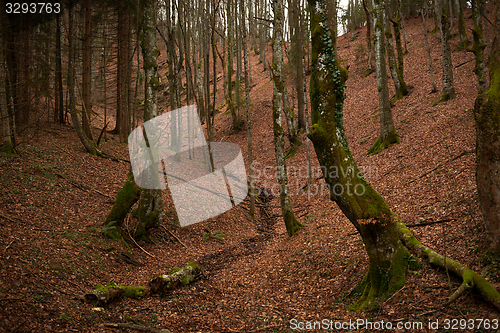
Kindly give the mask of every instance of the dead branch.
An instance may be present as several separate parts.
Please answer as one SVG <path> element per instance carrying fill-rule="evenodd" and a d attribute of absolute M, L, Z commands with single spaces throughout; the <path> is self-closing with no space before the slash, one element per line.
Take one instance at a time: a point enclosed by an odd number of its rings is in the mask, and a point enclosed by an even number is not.
<path fill-rule="evenodd" d="M 446 222 L 455 221 L 455 219 L 442 219 L 444 220 L 433 221 L 420 223 L 405 225 L 408 227 L 418 227 L 430 225 L 444 223 Z"/>
<path fill-rule="evenodd" d="M 439 267 L 446 268 L 451 272 L 462 278 L 462 286 L 455 292 L 451 295 L 446 303 L 451 303 L 456 299 L 466 290 L 474 286 L 475 286 L 484 298 L 489 302 L 500 312 L 500 293 L 482 276 L 463 264 L 450 258 L 446 258 L 436 252 L 418 241 L 409 229 L 402 222 L 398 221 L 397 224 L 401 240 L 406 247 L 413 250 L 420 257 L 426 260 L 431 264 Z"/>
<path fill-rule="evenodd" d="M 164 226 L 162 224 L 162 228 L 165 230 L 172 236 L 182 245 L 187 249 L 189 249 L 180 239 Z"/>
<path fill-rule="evenodd" d="M 117 329 L 126 328 L 139 331 L 143 331 L 157 333 L 171 333 L 171 331 L 164 329 L 161 330 L 154 328 L 140 325 L 128 323 L 104 323 L 103 326 L 105 327 Z"/>

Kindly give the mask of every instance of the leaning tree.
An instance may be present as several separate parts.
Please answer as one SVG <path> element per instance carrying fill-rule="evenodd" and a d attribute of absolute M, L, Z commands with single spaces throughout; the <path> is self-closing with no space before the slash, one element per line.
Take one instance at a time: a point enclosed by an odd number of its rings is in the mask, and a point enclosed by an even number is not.
<path fill-rule="evenodd" d="M 462 264 L 451 259 L 442 256 L 420 243 L 390 209 L 385 201 L 361 175 L 351 154 L 343 127 L 343 102 L 345 98 L 345 83 L 348 73 L 342 68 L 336 55 L 336 37 L 328 25 L 326 0 L 309 0 L 311 15 L 312 52 L 311 56 L 312 66 L 310 89 L 312 116 L 312 128 L 309 136 L 313 142 L 317 156 L 322 168 L 324 178 L 329 187 L 331 201 L 335 201 L 345 215 L 356 228 L 362 237 L 369 259 L 368 272 L 360 285 L 362 297 L 351 307 L 356 310 L 368 307 L 376 303 L 378 299 L 404 286 L 406 270 L 412 265 L 418 264 L 407 249 L 412 249 L 415 253 L 435 265 L 445 267 L 462 278 L 463 282 L 459 289 L 450 296 L 448 302 L 453 301 L 470 287 L 475 286 L 496 308 L 500 310 L 500 294 L 481 276 Z M 335 172 L 342 169 L 345 172 Z"/>

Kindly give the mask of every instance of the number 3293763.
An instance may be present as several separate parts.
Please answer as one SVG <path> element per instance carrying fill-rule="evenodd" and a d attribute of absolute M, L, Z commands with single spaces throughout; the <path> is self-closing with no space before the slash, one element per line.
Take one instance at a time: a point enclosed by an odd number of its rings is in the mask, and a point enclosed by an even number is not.
<path fill-rule="evenodd" d="M 54 13 L 57 14 L 61 12 L 61 3 L 32 3 L 6 3 L 6 7 L 5 9 L 7 14 L 24 14 L 29 13 L 34 14 L 38 13 L 39 14 L 50 14 Z"/>

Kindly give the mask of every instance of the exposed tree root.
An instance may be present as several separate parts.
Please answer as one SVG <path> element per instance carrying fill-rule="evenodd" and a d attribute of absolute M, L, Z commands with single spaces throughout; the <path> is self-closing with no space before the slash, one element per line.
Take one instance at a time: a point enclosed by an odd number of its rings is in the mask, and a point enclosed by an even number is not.
<path fill-rule="evenodd" d="M 407 248 L 415 251 L 417 255 L 425 259 L 431 264 L 440 267 L 445 268 L 449 271 L 462 278 L 462 284 L 448 299 L 444 305 L 449 305 L 467 290 L 475 286 L 482 296 L 496 308 L 500 313 L 500 293 L 482 276 L 478 274 L 465 265 L 450 258 L 446 258 L 423 244 L 415 238 L 411 231 L 407 228 L 405 224 L 399 221 L 398 223 L 398 227 L 400 234 L 400 238 Z"/>

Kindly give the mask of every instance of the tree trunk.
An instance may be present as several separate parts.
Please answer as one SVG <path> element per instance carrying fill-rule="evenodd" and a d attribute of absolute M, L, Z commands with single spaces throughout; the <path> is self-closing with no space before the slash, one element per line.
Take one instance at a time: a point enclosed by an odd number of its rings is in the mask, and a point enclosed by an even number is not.
<path fill-rule="evenodd" d="M 492 43 L 490 63 L 490 87 L 488 91 L 479 94 L 476 100 L 474 110 L 476 129 L 476 180 L 479 200 L 487 234 L 489 235 L 489 243 L 491 248 L 500 251 L 500 145 L 500 3 L 497 1 L 496 15 L 495 20 L 495 35 Z"/>
<path fill-rule="evenodd" d="M 475 66 L 473 70 L 477 77 L 477 82 L 478 94 L 482 94 L 487 90 L 487 86 L 486 69 L 484 57 L 484 50 L 486 46 L 484 42 L 483 35 L 482 15 L 481 14 L 484 7 L 484 0 L 472 0 L 472 13 L 473 17 L 474 25 L 472 30 L 473 34 L 474 43 L 471 49 L 475 56 Z"/>
<path fill-rule="evenodd" d="M 157 116 L 157 92 L 160 83 L 157 69 L 158 69 L 157 59 L 159 52 L 156 45 L 156 25 L 155 4 L 155 0 L 142 0 L 143 25 L 142 28 L 142 41 L 143 65 L 145 81 L 144 120 L 146 122 Z M 158 189 L 143 189 L 141 192 L 138 211 L 140 224 L 136 232 L 135 237 L 148 240 L 148 230 L 154 227 L 159 227 L 163 216 L 161 191 Z M 159 177 L 158 172 L 149 176 L 155 177 Z"/>
<path fill-rule="evenodd" d="M 83 44 L 84 42 L 83 51 L 83 83 L 82 87 L 83 95 L 82 121 L 83 125 L 83 130 L 86 136 L 92 141 L 91 123 L 90 118 L 92 110 L 91 99 L 91 90 L 92 72 L 91 68 L 92 60 L 92 22 L 91 17 L 92 11 L 91 4 L 91 0 L 85 0 L 84 5 L 84 33 Z"/>
<path fill-rule="evenodd" d="M 399 79 L 401 86 L 401 90 L 404 97 L 409 94 L 408 88 L 404 79 L 404 57 L 401 40 L 401 15 L 398 10 L 395 20 L 392 20 L 394 31 L 394 36 L 396 44 L 397 58 L 397 68 Z"/>
<path fill-rule="evenodd" d="M 470 42 L 468 39 L 465 24 L 463 8 L 463 2 L 460 0 L 455 0 L 455 4 L 457 9 L 457 18 L 458 30 L 460 38 L 460 41 L 458 45 L 459 48 L 466 49 L 470 46 Z"/>
<path fill-rule="evenodd" d="M 249 74 L 249 49 L 247 43 L 248 34 L 247 33 L 247 28 L 245 25 L 245 16 L 243 12 L 242 19 L 242 25 L 240 25 L 242 30 L 241 35 L 243 43 L 244 61 L 245 92 L 246 103 L 246 113 L 247 117 L 246 124 L 247 133 L 248 149 L 249 180 L 249 184 L 250 206 L 249 213 L 252 219 L 256 218 L 255 217 L 255 202 L 256 194 L 254 182 L 253 163 L 252 131 L 251 120 L 251 116 L 252 116 L 250 104 L 251 102 L 249 93 L 250 89 Z M 244 1 L 240 0 L 240 5 L 243 6 L 244 5 Z"/>
<path fill-rule="evenodd" d="M 363 77 L 366 77 L 371 74 L 374 70 L 372 55 L 373 51 L 372 50 L 372 35 L 371 31 L 372 27 L 372 17 L 371 12 L 368 7 L 367 0 L 363 0 L 362 2 L 366 17 L 366 28 L 367 26 L 366 33 L 367 46 L 368 54 L 367 67 L 365 71 L 364 72 Z"/>
<path fill-rule="evenodd" d="M 1 151 L 8 154 L 16 154 L 13 144 L 12 134 L 10 125 L 11 121 L 10 116 L 8 110 L 8 97 L 6 89 L 7 79 L 7 74 L 3 72 L 5 68 L 7 68 L 4 57 L 3 49 L 0 53 L 0 77 L 5 77 L 5 79 L 0 82 L 0 114 L 2 126 L 2 147 Z M 2 26 L 0 29 L 0 41 L 3 41 L 2 36 L 4 32 Z M 3 46 L 3 42 L 1 45 Z"/>
<path fill-rule="evenodd" d="M 312 44 L 312 68 L 310 93 L 313 125 L 310 135 L 322 170 L 329 170 L 323 174 L 330 191 L 330 198 L 338 204 L 341 209 L 362 236 L 369 259 L 369 269 L 360 286 L 361 298 L 350 308 L 356 310 L 368 307 L 379 298 L 403 287 L 405 280 L 405 271 L 409 264 L 410 255 L 399 239 L 397 225 L 393 214 L 382 197 L 362 178 L 349 150 L 343 126 L 343 102 L 345 98 L 345 81 L 347 77 L 347 71 L 341 67 L 335 53 L 336 36 L 330 32 L 325 16 L 326 9 L 323 1 L 310 0 Z M 383 38 L 383 27 L 380 21 L 379 2 L 374 0 L 374 9 L 378 12 L 376 16 L 376 33 L 377 39 Z M 331 172 L 335 170 L 346 170 L 343 172 Z M 377 57 L 377 63 L 382 60 Z"/>
<path fill-rule="evenodd" d="M 57 98 L 56 99 L 55 118 L 54 120 L 62 124 L 65 124 L 64 113 L 63 90 L 62 73 L 62 61 L 61 38 L 61 29 L 60 14 L 57 14 L 56 17 L 56 94 Z"/>
<path fill-rule="evenodd" d="M 449 44 L 450 36 L 449 20 L 448 15 L 449 7 L 447 1 L 451 0 L 435 0 L 435 9 L 440 33 L 442 54 L 443 76 L 443 86 L 441 95 L 439 99 L 434 105 L 436 105 L 441 102 L 455 98 L 455 91 L 453 81 L 453 69 L 451 57 L 450 42 Z"/>
<path fill-rule="evenodd" d="M 403 92 L 395 56 L 393 40 L 392 34 L 391 27 L 389 23 L 387 10 L 383 10 L 384 21 L 384 25 L 385 31 L 384 30 L 385 38 L 387 43 L 386 48 L 389 67 L 394 84 L 396 92 L 394 98 L 391 100 L 392 104 L 403 97 Z"/>
<path fill-rule="evenodd" d="M 367 154 L 376 154 L 396 143 L 399 143 L 399 138 L 394 125 L 389 97 L 387 71 L 385 56 L 384 29 L 383 15 L 384 10 L 379 0 L 373 0 L 372 7 L 375 14 L 374 19 L 375 56 L 378 92 L 381 126 L 381 134 L 369 150 Z"/>
<path fill-rule="evenodd" d="M 301 20 L 300 4 L 298 0 L 288 0 L 289 7 L 290 19 L 289 18 L 292 49 L 292 58 L 294 69 L 294 78 L 297 95 L 298 121 L 298 129 L 305 129 L 304 102 L 304 97 L 302 93 L 303 89 L 303 45 L 304 41 Z"/>
<path fill-rule="evenodd" d="M 433 67 L 432 60 L 429 43 L 428 40 L 428 32 L 427 23 L 428 11 L 427 2 L 424 1 L 424 8 L 422 12 L 422 16 L 424 27 L 424 34 L 429 62 L 429 67 L 431 82 L 433 88 L 431 92 L 432 93 L 436 92 L 437 90 L 433 74 Z"/>
<path fill-rule="evenodd" d="M 78 136 L 88 153 L 98 156 L 102 156 L 102 154 L 93 144 L 89 138 L 84 132 L 77 114 L 76 105 L 76 89 L 75 85 L 76 77 L 75 54 L 74 40 L 75 41 L 74 33 L 73 10 L 69 8 L 68 19 L 68 68 L 69 66 L 68 77 L 69 109 L 73 126 L 74 126 Z M 82 110 L 82 114 L 84 114 L 85 110 Z"/>
<path fill-rule="evenodd" d="M 283 217 L 289 236 L 293 236 L 301 226 L 294 214 L 291 203 L 289 193 L 286 166 L 284 155 L 284 132 L 281 123 L 282 102 L 283 98 L 284 84 L 282 77 L 283 69 L 282 38 L 283 38 L 283 13 L 281 0 L 273 0 L 272 4 L 274 13 L 273 30 L 273 62 L 272 66 L 273 78 L 273 128 L 278 177 L 280 192 L 280 199 Z"/>

